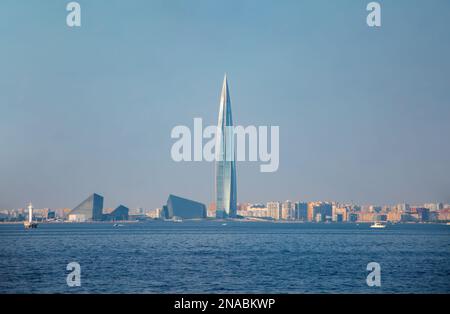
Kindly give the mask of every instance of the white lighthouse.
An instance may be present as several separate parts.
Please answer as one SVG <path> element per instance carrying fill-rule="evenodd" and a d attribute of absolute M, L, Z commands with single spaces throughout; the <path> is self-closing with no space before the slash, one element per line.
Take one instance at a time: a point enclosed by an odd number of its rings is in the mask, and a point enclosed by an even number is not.
<path fill-rule="evenodd" d="M 24 227 L 27 229 L 33 228 L 37 228 L 37 223 L 33 222 L 33 207 L 31 201 L 28 206 L 28 213 L 29 211 L 28 217 L 28 221 L 25 221 L 24 223 Z"/>

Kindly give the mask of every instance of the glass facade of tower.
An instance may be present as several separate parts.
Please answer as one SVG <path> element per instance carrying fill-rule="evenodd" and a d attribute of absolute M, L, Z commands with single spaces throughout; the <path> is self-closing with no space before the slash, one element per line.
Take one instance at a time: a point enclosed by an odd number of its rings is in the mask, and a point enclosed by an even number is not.
<path fill-rule="evenodd" d="M 233 125 L 231 107 L 228 84 L 226 76 L 225 76 L 222 89 L 220 101 L 220 107 L 218 121 L 218 130 L 216 146 L 216 184 L 215 188 L 216 194 L 216 217 L 220 218 L 235 217 L 237 212 L 236 181 L 235 153 L 234 148 L 234 134 L 232 129 Z"/>

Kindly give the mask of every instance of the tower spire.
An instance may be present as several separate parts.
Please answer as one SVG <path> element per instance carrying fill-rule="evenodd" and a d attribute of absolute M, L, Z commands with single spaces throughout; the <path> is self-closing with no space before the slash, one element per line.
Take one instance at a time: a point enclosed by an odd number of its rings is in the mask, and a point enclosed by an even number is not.
<path fill-rule="evenodd" d="M 218 129 L 220 129 L 220 134 L 217 138 L 216 149 L 216 217 L 220 218 L 235 217 L 237 209 L 236 186 L 236 176 L 233 132 L 230 132 L 230 129 L 233 125 L 231 107 L 231 103 L 228 82 L 226 73 L 225 72 L 220 99 L 220 105 L 218 121 Z"/>

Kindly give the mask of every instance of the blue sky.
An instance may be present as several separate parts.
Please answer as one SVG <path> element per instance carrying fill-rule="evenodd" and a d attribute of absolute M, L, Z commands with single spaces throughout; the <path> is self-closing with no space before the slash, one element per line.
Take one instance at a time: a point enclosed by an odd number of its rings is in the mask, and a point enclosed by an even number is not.
<path fill-rule="evenodd" d="M 234 120 L 239 125 L 280 125 L 280 167 L 276 173 L 259 173 L 259 164 L 237 163 L 238 201 L 299 200 L 331 200 L 381 204 L 404 202 L 450 201 L 450 35 L 450 1 L 382 1 L 382 28 L 374 29 L 366 26 L 366 1 L 267 1 L 199 1 L 80 1 L 82 12 L 82 28 L 67 28 L 65 6 L 69 1 L 44 1 L 2 0 L 0 8 L 0 208 L 18 208 L 31 199 L 37 207 L 73 207 L 93 191 L 105 195 L 105 206 L 122 204 L 132 207 L 159 208 L 171 193 L 209 203 L 214 199 L 213 164 L 207 162 L 175 163 L 170 156 L 170 130 L 178 124 L 192 126 L 194 117 L 202 117 L 205 124 L 217 123 L 220 90 L 224 73 L 228 73 Z"/>

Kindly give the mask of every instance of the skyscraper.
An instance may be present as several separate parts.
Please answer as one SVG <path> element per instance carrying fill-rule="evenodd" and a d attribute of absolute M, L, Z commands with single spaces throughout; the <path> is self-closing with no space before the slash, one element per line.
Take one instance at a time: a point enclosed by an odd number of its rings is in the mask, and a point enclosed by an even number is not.
<path fill-rule="evenodd" d="M 234 138 L 234 134 L 232 129 L 233 125 L 231 107 L 228 84 L 226 75 L 225 74 L 220 100 L 220 107 L 218 121 L 218 130 L 216 146 L 216 171 L 215 175 L 216 207 L 216 217 L 220 218 L 235 217 L 237 212 L 236 172 L 235 163 Z"/>

